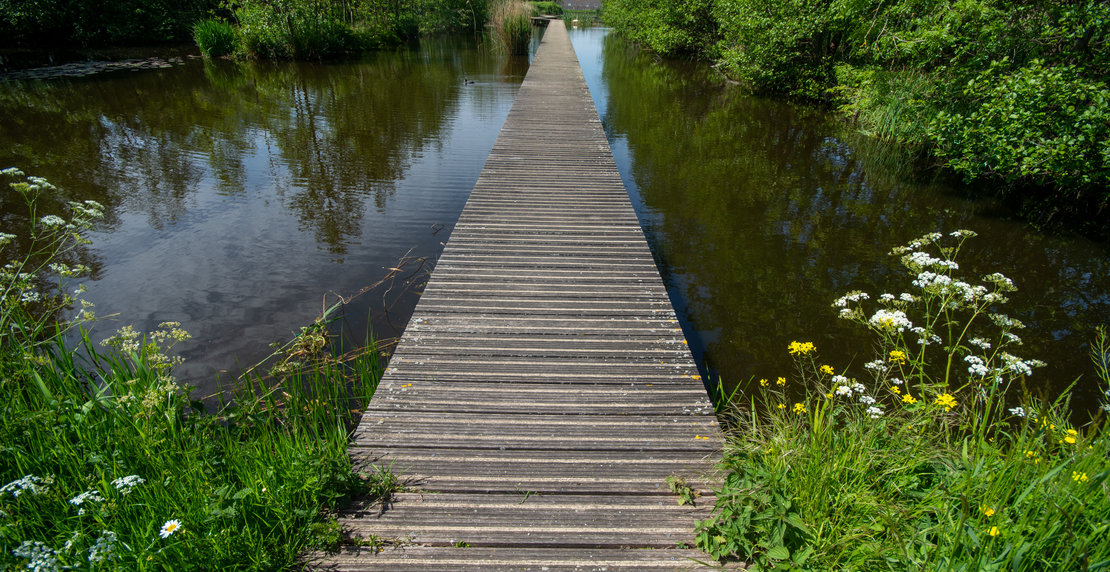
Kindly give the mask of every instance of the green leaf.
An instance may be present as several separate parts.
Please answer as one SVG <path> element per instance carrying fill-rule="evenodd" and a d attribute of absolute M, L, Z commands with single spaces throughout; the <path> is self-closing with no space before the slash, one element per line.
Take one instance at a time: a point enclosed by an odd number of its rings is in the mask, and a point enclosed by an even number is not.
<path fill-rule="evenodd" d="M 790 558 L 790 553 L 789 549 L 784 546 L 776 546 L 768 550 L 767 555 L 769 558 L 777 560 L 786 560 Z"/>

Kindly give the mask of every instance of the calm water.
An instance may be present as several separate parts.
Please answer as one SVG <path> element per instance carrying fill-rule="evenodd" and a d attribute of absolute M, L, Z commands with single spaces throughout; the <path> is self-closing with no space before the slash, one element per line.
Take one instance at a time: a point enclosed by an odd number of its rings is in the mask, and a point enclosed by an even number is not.
<path fill-rule="evenodd" d="M 217 373 L 253 363 L 319 313 L 324 303 L 382 281 L 405 255 L 435 261 L 475 181 L 528 66 L 459 41 L 441 41 L 343 63 L 251 65 L 193 60 L 164 70 L 102 74 L 82 79 L 0 83 L 0 163 L 51 179 L 71 198 L 92 198 L 109 206 L 110 215 L 83 256 L 96 270 L 87 296 L 107 319 L 95 326 L 98 339 L 127 323 L 148 330 L 165 320 L 180 320 L 196 338 L 184 347 L 183 378 L 211 390 Z M 709 80 L 703 67 L 658 63 L 600 29 L 572 31 L 572 38 L 624 177 L 696 354 L 711 374 L 731 383 L 789 373 L 786 345 L 793 340 L 812 341 L 837 369 L 870 360 L 868 340 L 836 319 L 829 302 L 850 289 L 902 292 L 906 281 L 887 250 L 928 231 L 970 228 L 979 232 L 962 261 L 972 275 L 1000 270 L 1020 286 L 1008 310 L 1028 323 L 1022 355 L 1050 363 L 1030 380 L 1052 391 L 1090 370 L 1086 353 L 1094 325 L 1110 322 L 1110 249 L 1107 245 L 1039 235 L 990 201 L 969 200 L 966 189 L 912 177 L 896 157 L 884 156 L 820 110 L 749 97 Z M 380 286 L 347 307 L 341 324 L 353 339 L 361 340 L 369 321 L 378 337 L 397 336 L 411 313 L 424 274 L 414 262 L 392 283 Z M 3 227 L 18 228 L 18 214 L 0 193 Z M 1087 386 L 1077 400 L 1093 403 L 1095 391 Z"/>
<path fill-rule="evenodd" d="M 110 213 L 86 255 L 96 270 L 87 295 L 100 316 L 113 316 L 95 325 L 94 338 L 103 338 L 125 323 L 147 330 L 166 320 L 180 321 L 196 338 L 184 346 L 181 377 L 207 390 L 215 386 L 216 372 L 248 366 L 269 354 L 269 342 L 285 339 L 320 313 L 323 305 L 383 280 L 405 255 L 435 261 L 474 183 L 527 69 L 527 59 L 509 59 L 463 41 L 427 41 L 418 48 L 375 54 L 354 63 L 253 65 L 193 60 L 166 70 L 101 74 L 83 79 L 0 83 L 0 164 L 49 178 L 70 198 L 92 198 L 107 205 Z M 426 277 L 414 261 L 392 283 L 380 286 L 346 308 L 344 324 L 353 339 L 364 340 L 369 312 L 378 338 L 399 335 L 416 301 L 413 287 Z M 16 225 L 11 204 L 3 203 L 4 227 Z"/>
<path fill-rule="evenodd" d="M 659 62 L 600 29 L 572 31 L 572 39 L 615 155 L 695 352 L 710 374 L 730 385 L 792 372 L 786 348 L 792 340 L 814 341 L 825 361 L 839 369 L 852 365 L 859 376 L 861 364 L 872 359 L 869 339 L 838 318 L 830 302 L 850 290 L 899 293 L 908 290 L 908 280 L 889 250 L 927 232 L 967 228 L 979 232 L 960 261 L 969 279 L 997 270 L 1014 279 L 1019 288 L 1006 310 L 1030 326 L 1022 336 L 1027 344 L 1012 353 L 1049 362 L 1029 380 L 1033 386 L 1055 392 L 1085 372 L 1091 380 L 1088 352 L 1094 326 L 1110 323 L 1110 247 L 1080 239 L 1043 236 L 1008 218 L 1008 212 L 992 202 L 969 200 L 967 189 L 911 176 L 910 169 L 819 110 L 747 96 L 709 80 L 706 67 Z M 1075 404 L 1090 406 L 1097 396 L 1090 382 L 1076 393 Z"/>

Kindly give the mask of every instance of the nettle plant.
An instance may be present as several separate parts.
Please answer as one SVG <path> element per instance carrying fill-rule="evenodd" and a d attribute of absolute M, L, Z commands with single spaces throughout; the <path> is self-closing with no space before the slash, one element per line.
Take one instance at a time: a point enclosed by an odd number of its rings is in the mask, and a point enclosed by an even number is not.
<path fill-rule="evenodd" d="M 975 408 L 984 419 L 1002 406 L 999 399 L 1013 382 L 1033 374 L 1034 369 L 1045 365 L 1041 360 L 1021 358 L 1012 351 L 1023 343 L 1017 332 L 1024 328 L 1022 322 L 1002 312 L 1001 307 L 1008 302 L 1008 294 L 1017 290 L 1012 281 L 1000 273 L 987 274 L 978 284 L 958 277 L 959 265 L 956 259 L 966 240 L 977 235 L 970 230 L 959 230 L 948 234 L 930 233 L 892 250 L 891 254 L 900 257 L 901 264 L 916 276 L 912 282 L 912 292 L 884 293 L 875 298 L 862 291 L 850 292 L 834 302 L 841 318 L 863 325 L 875 334 L 879 356 L 864 366 L 878 394 L 885 392 L 904 406 L 915 406 L 922 398 L 930 405 L 942 406 L 948 411 L 961 406 Z M 868 402 L 871 416 L 883 415 L 883 404 L 866 399 L 864 385 L 843 375 L 834 375 L 830 380 L 834 396 L 856 397 Z M 1010 414 L 1025 416 L 1024 407 L 1010 408 Z"/>

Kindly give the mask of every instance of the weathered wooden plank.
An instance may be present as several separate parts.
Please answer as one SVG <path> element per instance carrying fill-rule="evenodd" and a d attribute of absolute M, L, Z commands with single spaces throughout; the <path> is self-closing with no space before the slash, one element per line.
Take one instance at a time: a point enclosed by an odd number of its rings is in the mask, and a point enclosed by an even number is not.
<path fill-rule="evenodd" d="M 436 547 L 400 543 L 379 548 L 351 548 L 335 554 L 314 554 L 307 562 L 309 567 L 339 572 L 390 571 L 399 569 L 444 572 L 495 572 L 531 570 L 557 572 L 656 570 L 664 571 L 693 570 L 705 570 L 706 555 L 691 549 L 649 549 L 621 551 L 577 548 L 540 548 Z"/>

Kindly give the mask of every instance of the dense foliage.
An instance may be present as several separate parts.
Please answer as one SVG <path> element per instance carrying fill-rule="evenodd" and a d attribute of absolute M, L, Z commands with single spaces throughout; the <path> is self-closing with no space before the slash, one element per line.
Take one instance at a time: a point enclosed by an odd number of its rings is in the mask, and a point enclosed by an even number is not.
<path fill-rule="evenodd" d="M 482 29 L 488 18 L 487 0 L 251 0 L 226 1 L 214 0 L 122 0 L 114 3 L 101 0 L 0 0 L 0 47 L 86 47 L 183 42 L 195 37 L 204 50 L 207 40 L 215 40 L 217 47 L 226 45 L 227 31 L 201 21 L 215 17 L 214 21 L 234 24 L 238 31 L 236 44 L 239 51 L 253 57 L 289 58 L 314 57 L 364 49 L 415 37 L 419 34 L 432 34 L 464 29 Z M 208 54 L 222 55 L 223 49 L 205 50 Z"/>
<path fill-rule="evenodd" d="M 231 23 L 213 19 L 198 24 L 194 31 L 194 39 L 208 57 L 234 53 L 246 57 L 272 59 L 295 59 L 318 58 L 366 50 L 414 38 L 418 36 L 465 29 L 478 30 L 487 21 L 489 9 L 487 0 L 423 0 L 405 3 L 395 0 L 243 0 L 233 6 Z M 224 50 L 229 28 L 233 33 L 232 47 Z"/>
<path fill-rule="evenodd" d="M 1110 64 L 1110 5 L 1096 0 L 1042 2 L 1031 0 L 904 0 L 890 3 L 878 0 L 792 0 L 770 3 L 753 0 L 610 0 L 605 9 L 606 21 L 637 41 L 664 55 L 691 54 L 715 60 L 721 70 L 757 91 L 830 102 L 853 119 L 861 129 L 879 137 L 929 149 L 949 167 L 969 177 L 1052 187 L 1070 194 L 1086 194 L 1105 204 L 1110 198 L 1110 106 L 1105 95 Z"/>
<path fill-rule="evenodd" d="M 0 46 L 41 46 L 55 48 L 70 46 L 80 47 L 156 43 L 189 40 L 192 25 L 208 11 L 217 7 L 219 0 L 0 0 Z"/>

